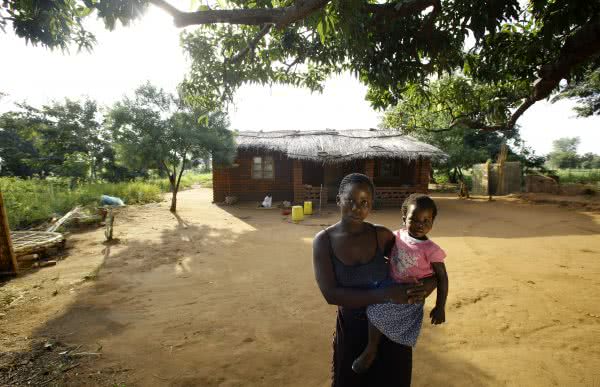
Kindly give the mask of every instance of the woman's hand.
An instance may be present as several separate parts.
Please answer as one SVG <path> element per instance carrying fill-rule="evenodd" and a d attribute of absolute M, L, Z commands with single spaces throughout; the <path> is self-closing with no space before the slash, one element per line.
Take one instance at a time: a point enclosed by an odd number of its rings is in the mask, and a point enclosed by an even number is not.
<path fill-rule="evenodd" d="M 406 285 L 407 284 L 397 284 L 390 286 L 387 290 L 388 294 L 388 299 L 394 303 L 403 304 L 412 304 L 423 303 L 428 292 L 425 286 L 422 282 L 417 282 L 419 283 Z"/>

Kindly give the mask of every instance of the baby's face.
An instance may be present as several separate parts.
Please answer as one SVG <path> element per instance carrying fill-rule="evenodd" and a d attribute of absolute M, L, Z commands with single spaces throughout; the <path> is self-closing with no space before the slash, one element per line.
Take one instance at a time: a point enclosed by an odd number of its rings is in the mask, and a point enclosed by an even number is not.
<path fill-rule="evenodd" d="M 426 209 L 418 208 L 412 203 L 407 210 L 407 215 L 405 221 L 406 227 L 410 235 L 416 238 L 422 238 L 426 236 L 431 230 L 433 225 L 433 213 L 432 209 Z"/>

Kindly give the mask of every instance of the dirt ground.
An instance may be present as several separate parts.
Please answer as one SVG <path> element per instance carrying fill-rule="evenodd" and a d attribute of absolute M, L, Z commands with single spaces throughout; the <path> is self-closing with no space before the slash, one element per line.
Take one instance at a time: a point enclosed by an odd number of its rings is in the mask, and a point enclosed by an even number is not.
<path fill-rule="evenodd" d="M 180 193 L 178 217 L 168 213 L 168 203 L 127 208 L 115 222 L 116 243 L 105 245 L 101 228 L 71 235 L 67 257 L 57 264 L 6 282 L 0 289 L 0 385 L 68 385 L 193 386 L 328 386 L 335 307 L 326 305 L 314 281 L 311 259 L 312 236 L 323 227 L 338 220 L 334 207 L 298 225 L 290 223 L 276 210 L 260 210 L 247 205 L 220 207 L 211 204 L 211 190 L 198 188 Z M 507 200 L 464 200 L 438 195 L 439 215 L 431 235 L 446 251 L 450 285 L 446 325 L 434 327 L 426 323 L 414 353 L 413 386 L 600 386 L 600 215 L 551 205 L 535 205 Z M 400 225 L 399 209 L 376 211 L 369 220 L 395 229 Z M 436 297 L 430 297 L 425 308 L 427 314 Z"/>

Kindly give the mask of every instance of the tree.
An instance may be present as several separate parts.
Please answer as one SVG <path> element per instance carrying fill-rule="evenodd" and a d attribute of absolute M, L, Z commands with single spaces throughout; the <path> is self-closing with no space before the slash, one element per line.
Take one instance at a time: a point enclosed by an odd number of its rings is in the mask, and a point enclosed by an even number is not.
<path fill-rule="evenodd" d="M 577 148 L 580 142 L 579 137 L 565 138 L 567 137 L 553 140 L 553 150 L 548 155 L 548 161 L 551 166 L 555 168 L 577 168 L 580 163 L 580 159 L 577 153 Z"/>
<path fill-rule="evenodd" d="M 424 84 L 431 75 L 440 75 L 462 69 L 476 81 L 525 88 L 527 93 L 521 96 L 519 107 L 502 123 L 472 121 L 469 126 L 476 129 L 499 130 L 512 129 L 520 116 L 534 103 L 549 96 L 564 77 L 576 81 L 587 72 L 599 69 L 600 38 L 600 2 L 584 0 L 532 0 L 524 10 L 518 0 L 487 0 L 474 2 L 462 0 L 221 0 L 213 8 L 203 5 L 191 12 L 180 11 L 165 0 L 74 0 L 61 2 L 27 1 L 2 2 L 0 18 L 6 24 L 11 23 L 16 33 L 35 44 L 64 48 L 73 42 L 85 48 L 93 44 L 93 36 L 82 27 L 80 20 L 95 11 L 110 29 L 119 21 L 125 23 L 140 16 L 148 4 L 154 4 L 169 13 L 177 27 L 200 25 L 199 29 L 182 34 L 182 43 L 193 62 L 184 86 L 192 102 L 210 110 L 220 101 L 230 101 L 236 88 L 246 82 L 294 84 L 319 90 L 327 76 L 347 70 L 357 75 L 361 81 L 369 86 L 368 98 L 375 107 L 393 107 L 410 83 Z M 464 47 L 469 36 L 475 39 L 474 47 Z"/>
<path fill-rule="evenodd" d="M 462 169 L 469 168 L 476 163 L 482 163 L 489 159 L 496 159 L 502 144 L 510 140 L 516 147 L 521 146 L 521 153 L 510 152 L 510 158 L 522 161 L 525 166 L 532 167 L 543 163 L 531 151 L 523 147 L 516 128 L 503 133 L 473 128 L 470 124 L 476 121 L 501 122 L 510 115 L 509 108 L 518 103 L 520 90 L 505 86 L 479 84 L 463 76 L 447 76 L 422 86 L 418 84 L 411 84 L 401 96 L 400 102 L 385 114 L 382 127 L 395 129 L 438 147 L 448 154 L 448 159 L 437 165 L 448 174 L 450 181 L 455 182 L 462 177 Z"/>
<path fill-rule="evenodd" d="M 50 174 L 73 177 L 73 171 L 77 171 L 77 177 L 95 179 L 97 170 L 101 169 L 103 161 L 102 155 L 109 146 L 107 135 L 99 121 L 99 114 L 96 102 L 91 100 L 75 101 L 67 99 L 63 102 L 53 102 L 40 108 L 34 107 L 25 103 L 17 104 L 19 110 L 5 113 L 0 117 L 1 137 L 4 141 L 0 151 L 8 161 L 9 166 L 6 171 L 18 176 L 30 176 L 37 173 L 42 178 Z M 84 161 L 87 167 L 83 167 Z"/>
<path fill-rule="evenodd" d="M 578 103 L 575 109 L 580 117 L 588 117 L 594 115 L 600 115 L 600 69 L 595 69 L 597 70 L 587 72 L 584 78 L 577 82 L 574 82 L 570 84 L 560 92 L 560 94 L 553 98 L 553 102 L 566 98 L 574 98 Z"/>
<path fill-rule="evenodd" d="M 0 115 L 0 156 L 3 165 L 0 171 L 0 175 L 9 175 L 23 177 L 27 177 L 36 174 L 42 175 L 41 171 L 32 161 L 40 158 L 39 153 L 34 144 L 33 139 L 27 137 L 25 133 L 29 131 L 30 122 L 19 113 L 13 112 L 8 112 Z"/>
<path fill-rule="evenodd" d="M 580 157 L 580 167 L 584 169 L 596 169 L 600 168 L 600 155 L 595 154 L 590 152 L 584 154 L 584 155 Z"/>
<path fill-rule="evenodd" d="M 171 211 L 176 212 L 178 191 L 183 173 L 192 161 L 210 156 L 218 162 L 231 162 L 234 150 L 233 135 L 228 129 L 228 121 L 226 115 L 220 112 L 203 113 L 186 106 L 182 100 L 148 83 L 136 89 L 133 99 L 127 98 L 115 104 L 108 114 L 107 118 L 115 142 L 129 158 L 125 162 L 136 167 L 146 166 L 164 171 L 168 176 L 172 192 Z"/>
<path fill-rule="evenodd" d="M 558 152 L 571 153 L 576 153 L 578 147 L 580 143 L 580 137 L 571 137 L 573 138 L 564 137 L 553 141 L 553 150 Z"/>

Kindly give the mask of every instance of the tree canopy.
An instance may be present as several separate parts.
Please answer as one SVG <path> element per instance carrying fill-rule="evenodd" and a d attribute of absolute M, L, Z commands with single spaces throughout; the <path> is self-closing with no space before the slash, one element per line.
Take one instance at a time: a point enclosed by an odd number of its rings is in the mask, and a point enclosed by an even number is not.
<path fill-rule="evenodd" d="M 76 178 L 84 178 L 89 174 L 96 179 L 96 173 L 101 167 L 109 147 L 107 140 L 107 135 L 100 122 L 98 107 L 95 101 L 89 100 L 77 101 L 66 99 L 62 102 L 53 102 L 39 108 L 23 103 L 18 105 L 19 110 L 5 113 L 0 116 L 0 156 L 4 159 L 5 171 L 18 176 L 30 176 L 34 174 L 44 177 L 51 174 Z"/>
<path fill-rule="evenodd" d="M 437 166 L 449 173 L 454 170 L 450 180 L 455 180 L 456 174 L 461 175 L 461 169 L 470 167 L 476 163 L 482 163 L 489 159 L 496 159 L 503 143 L 510 142 L 517 151 L 511 151 L 509 157 L 523 162 L 525 167 L 540 167 L 544 161 L 543 157 L 535 156 L 532 151 L 524 147 L 519 136 L 518 128 L 502 132 L 485 130 L 473 126 L 473 122 L 488 122 L 495 124 L 504 120 L 510 115 L 509 107 L 515 104 L 523 90 L 478 83 L 463 76 L 446 76 L 423 85 L 417 83 L 409 85 L 403 93 L 400 102 L 386 113 L 382 123 L 383 127 L 396 129 L 407 135 L 411 135 L 422 141 L 435 145 L 446 152 L 449 158 Z"/>
<path fill-rule="evenodd" d="M 235 89 L 245 82 L 294 84 L 319 90 L 327 76 L 349 70 L 369 87 L 368 98 L 374 107 L 385 108 L 397 104 L 409 84 L 426 82 L 429 77 L 461 70 L 476 81 L 523 90 L 518 107 L 503 123 L 473 122 L 471 126 L 491 130 L 512 128 L 520 115 L 536 101 L 548 97 L 564 78 L 574 82 L 600 66 L 600 3 L 596 1 L 572 0 L 531 0 L 524 9 L 517 0 L 485 0 L 476 2 L 460 0 L 221 0 L 209 6 L 203 5 L 190 12 L 181 11 L 165 0 L 73 0 L 54 2 L 35 0 L 18 0 L 0 5 L 0 23 L 12 26 L 18 35 L 35 44 L 64 48 L 72 44 L 87 47 L 93 45 L 94 39 L 80 21 L 95 11 L 110 29 L 118 21 L 125 23 L 141 16 L 148 4 L 154 4 L 169 13 L 178 27 L 201 26 L 183 33 L 182 44 L 192 60 L 192 67 L 184 85 L 193 102 L 210 110 L 219 102 L 231 100 Z"/>
<path fill-rule="evenodd" d="M 597 70 L 587 72 L 584 78 L 567 86 L 552 100 L 555 101 L 566 98 L 572 98 L 576 99 L 578 103 L 575 109 L 579 117 L 588 117 L 594 115 L 600 115 L 600 69 L 595 69 Z"/>
<path fill-rule="evenodd" d="M 108 125 L 125 163 L 137 167 L 144 166 L 161 170 L 167 174 L 173 191 L 171 211 L 176 212 L 177 195 L 182 175 L 194 160 L 211 156 L 215 163 L 231 163 L 234 152 L 234 146 L 232 132 L 228 130 L 229 123 L 226 115 L 218 111 L 206 115 L 191 108 L 180 99 L 148 83 L 138 88 L 135 92 L 134 98 L 126 98 L 115 104 L 107 115 Z"/>
<path fill-rule="evenodd" d="M 580 141 L 580 137 L 564 137 L 553 141 L 553 149 L 548 155 L 548 162 L 551 167 L 556 168 L 585 168 L 587 169 L 600 168 L 600 155 L 589 152 L 583 155 L 579 155 L 577 151 Z"/>

